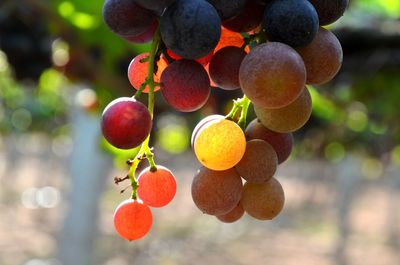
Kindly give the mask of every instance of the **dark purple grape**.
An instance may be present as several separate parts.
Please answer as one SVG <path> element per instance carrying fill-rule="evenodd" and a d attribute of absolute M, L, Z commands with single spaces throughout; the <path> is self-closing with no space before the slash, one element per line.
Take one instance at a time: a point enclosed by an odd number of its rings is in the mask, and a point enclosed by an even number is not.
<path fill-rule="evenodd" d="M 223 26 L 229 30 L 236 32 L 248 32 L 258 27 L 261 23 L 265 8 L 265 5 L 261 3 L 256 0 L 246 0 L 245 6 L 242 10 L 239 15 L 229 20 L 223 22 Z"/>
<path fill-rule="evenodd" d="M 175 0 L 134 0 L 135 3 L 146 9 L 154 11 L 156 14 L 161 15 L 165 9 L 166 8 L 175 2 Z"/>
<path fill-rule="evenodd" d="M 208 2 L 212 4 L 217 11 L 220 17 L 223 21 L 234 17 L 238 15 L 243 9 L 245 5 L 246 1 L 247 0 L 207 0 Z"/>
<path fill-rule="evenodd" d="M 161 18 L 160 24 L 161 36 L 166 46 L 174 53 L 186 59 L 196 59 L 205 56 L 214 50 L 220 38 L 221 32 L 221 21 L 217 12 L 213 6 L 204 0 L 177 0 L 176 2 L 167 8 Z"/>
<path fill-rule="evenodd" d="M 262 25 L 265 30 L 269 40 L 274 41 L 281 42 L 293 47 L 301 47 L 310 43 L 315 36 L 319 28 L 318 15 L 314 7 L 306 0 L 276 0 L 267 6 L 264 15 Z"/>
<path fill-rule="evenodd" d="M 315 8 L 318 14 L 319 19 L 319 23 L 321 26 L 330 24 L 334 22 L 340 18 L 343 14 L 349 3 L 349 0 L 309 0 Z"/>
<path fill-rule="evenodd" d="M 227 46 L 216 52 L 212 58 L 209 67 L 209 71 L 211 79 L 217 84 L 220 88 L 228 90 L 232 90 L 240 88 L 239 77 L 239 73 L 240 65 L 247 53 L 242 49 L 238 47 L 231 46 Z"/>
<path fill-rule="evenodd" d="M 210 85 L 210 81 L 207 73 L 200 63 L 193 60 L 180 60 L 172 63 L 165 69 L 161 76 L 161 91 L 165 100 L 174 108 L 183 112 L 189 112 L 197 110 L 205 104 L 209 97 L 211 88 Z"/>
<path fill-rule="evenodd" d="M 155 16 L 149 11 L 135 4 L 133 0 L 106 0 L 103 7 L 103 18 L 110 30 L 119 35 L 124 36 L 130 37 L 139 35 L 145 32 L 155 20 Z"/>
<path fill-rule="evenodd" d="M 107 141 L 115 147 L 123 149 L 131 149 L 141 144 L 146 138 L 150 132 L 152 127 L 152 123 L 150 114 L 146 106 L 132 98 L 126 97 L 122 97 L 110 102 L 103 112 L 101 123 L 102 132 Z"/>

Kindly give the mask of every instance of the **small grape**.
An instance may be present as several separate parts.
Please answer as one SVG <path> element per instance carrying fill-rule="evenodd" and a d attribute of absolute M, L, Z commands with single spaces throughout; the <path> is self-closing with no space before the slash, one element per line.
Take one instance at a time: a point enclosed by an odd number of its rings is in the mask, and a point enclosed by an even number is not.
<path fill-rule="evenodd" d="M 258 46 L 251 50 L 249 54 L 244 59 L 241 65 L 239 75 L 240 83 L 243 91 L 256 106 L 267 108 L 281 108 L 293 102 L 300 94 L 305 84 L 306 76 L 306 70 L 303 61 L 298 53 L 290 47 L 284 44 L 276 42 L 269 42 Z"/>
<path fill-rule="evenodd" d="M 211 89 L 210 86 L 210 81 L 207 73 L 203 67 L 198 62 L 191 60 L 180 60 L 172 63 L 166 68 L 161 76 L 161 91 L 165 100 L 175 109 L 184 112 L 191 112 L 200 109 L 205 104 L 209 97 Z"/>
<path fill-rule="evenodd" d="M 200 129 L 197 134 L 194 141 L 194 150 L 197 158 L 201 164 L 210 169 L 215 170 L 226 170 L 235 166 L 240 161 L 244 154 L 246 146 L 246 142 L 244 134 L 241 128 L 234 122 L 229 120 L 223 119 L 221 120 L 217 119 L 209 122 Z"/>
<path fill-rule="evenodd" d="M 246 0 L 246 4 L 240 13 L 235 17 L 229 20 L 223 22 L 223 26 L 227 29 L 236 32 L 248 32 L 258 27 L 261 23 L 265 7 L 264 5 L 258 2 L 258 0 Z"/>
<path fill-rule="evenodd" d="M 319 20 L 319 24 L 322 26 L 330 24 L 334 22 L 340 18 L 344 13 L 349 3 L 349 0 L 309 0 L 315 8 L 318 14 Z"/>
<path fill-rule="evenodd" d="M 287 160 L 287 159 L 291 153 L 293 145 L 293 137 L 292 133 L 281 133 L 275 132 L 265 127 L 258 119 L 255 119 L 251 122 L 250 122 L 245 131 L 246 138 L 249 140 L 256 139 L 260 139 L 265 141 L 269 143 L 274 149 L 277 155 L 278 160 L 278 164 L 280 164 Z"/>
<path fill-rule="evenodd" d="M 246 1 L 247 0 L 206 0 L 211 4 L 212 4 L 217 11 L 222 21 L 227 20 L 236 16 L 241 12 L 245 5 Z"/>
<path fill-rule="evenodd" d="M 284 133 L 292 132 L 297 130 L 303 126 L 308 120 L 311 114 L 312 110 L 312 101 L 311 96 L 307 88 L 304 88 L 302 93 L 300 95 L 294 102 L 287 106 L 279 109 L 266 109 L 255 106 L 254 107 L 255 112 L 258 118 L 264 126 L 274 131 Z"/>
<path fill-rule="evenodd" d="M 161 166 L 157 166 L 157 171 L 152 172 L 149 167 L 145 169 L 139 174 L 138 179 L 139 186 L 137 190 L 140 199 L 147 205 L 153 207 L 162 207 L 166 205 L 171 202 L 174 197 L 176 193 L 176 181 L 174 176 L 170 170 L 165 167 Z"/>
<path fill-rule="evenodd" d="M 275 178 L 271 178 L 268 182 L 260 184 L 249 183 L 245 183 L 242 196 L 241 203 L 246 213 L 255 218 L 261 220 L 271 220 L 279 214 L 283 208 L 285 198 L 283 189 L 281 185 Z"/>
<path fill-rule="evenodd" d="M 275 150 L 270 144 L 263 140 L 255 139 L 247 142 L 245 154 L 238 164 L 235 167 L 236 170 L 242 178 L 251 183 L 264 183 L 268 181 L 275 173 L 277 168 L 278 162 L 277 156 Z"/>
<path fill-rule="evenodd" d="M 149 207 L 141 202 L 136 200 L 128 199 L 119 204 L 114 214 L 114 225 L 116 230 L 121 237 L 125 239 L 130 241 L 139 239 L 145 236 L 149 231 L 152 225 L 152 214 Z"/>
<path fill-rule="evenodd" d="M 314 40 L 308 45 L 302 48 L 296 49 L 304 61 L 307 73 L 307 79 L 306 83 L 309 84 L 320 85 L 329 82 L 337 73 L 341 67 L 343 56 L 341 45 L 339 41 L 334 34 L 324 28 L 320 28 Z"/>
<path fill-rule="evenodd" d="M 124 97 L 116 99 L 107 105 L 103 112 L 101 123 L 102 133 L 109 143 L 118 148 L 125 149 L 131 149 L 141 144 L 150 133 L 152 126 L 152 122 L 150 114 L 146 106 L 132 98 Z"/>
<path fill-rule="evenodd" d="M 108 27 L 115 33 L 121 36 L 128 36 L 130 37 L 137 36 L 144 33 L 155 20 L 154 15 L 149 11 L 143 8 L 136 4 L 131 0 L 105 0 L 102 13 L 105 22 Z"/>
<path fill-rule="evenodd" d="M 239 203 L 234 209 L 229 212 L 225 214 L 216 216 L 219 220 L 225 223 L 232 223 L 240 219 L 243 215 L 244 214 L 244 210 L 241 204 Z"/>
<path fill-rule="evenodd" d="M 319 26 L 318 19 L 318 15 L 314 7 L 306 0 L 282 0 L 278 1 L 273 1 L 266 8 L 262 24 L 268 38 L 271 41 L 281 42 L 293 47 L 301 47 L 310 43 L 316 35 Z"/>
<path fill-rule="evenodd" d="M 216 83 L 218 87 L 228 90 L 232 90 L 240 88 L 239 77 L 239 71 L 241 63 L 246 55 L 246 53 L 242 48 L 232 46 L 228 46 L 215 53 L 211 60 L 209 68 L 210 75 L 212 80 Z"/>
<path fill-rule="evenodd" d="M 222 215 L 227 213 L 237 206 L 240 200 L 242 192 L 242 181 L 239 175 L 234 169 L 230 169 L 223 171 L 214 171 L 204 167 L 200 168 L 192 182 L 191 191 L 193 200 L 196 205 L 203 213 L 211 215 Z"/>

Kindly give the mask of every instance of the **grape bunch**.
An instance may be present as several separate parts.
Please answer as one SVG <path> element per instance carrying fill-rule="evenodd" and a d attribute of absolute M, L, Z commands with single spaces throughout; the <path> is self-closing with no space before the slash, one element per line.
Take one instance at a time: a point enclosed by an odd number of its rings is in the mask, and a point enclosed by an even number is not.
<path fill-rule="evenodd" d="M 133 58 L 128 68 L 128 78 L 135 92 L 132 97 L 122 97 L 111 102 L 104 110 L 101 123 L 103 134 L 109 143 L 118 148 L 128 149 L 140 146 L 140 151 L 130 162 L 130 168 L 127 178 L 131 181 L 132 197 L 118 205 L 114 218 L 116 230 L 124 238 L 130 240 L 141 238 L 149 231 L 152 219 L 149 207 L 162 207 L 173 199 L 176 189 L 175 179 L 169 170 L 155 164 L 153 148 L 149 147 L 154 108 L 154 93 L 160 91 L 166 102 L 174 109 L 183 112 L 197 111 L 205 105 L 213 89 L 233 90 L 240 89 L 244 92 L 243 98 L 235 100 L 232 109 L 226 116 L 212 115 L 201 120 L 194 130 L 192 136 L 192 147 L 198 160 L 202 165 L 192 182 L 192 198 L 197 207 L 204 213 L 215 216 L 223 222 L 234 222 L 246 213 L 259 220 L 271 220 L 282 211 L 285 199 L 282 186 L 274 176 L 278 165 L 286 161 L 291 152 L 293 143 L 293 132 L 301 128 L 309 119 L 312 109 L 312 100 L 306 85 L 320 85 L 330 81 L 339 71 L 342 61 L 341 45 L 333 33 L 322 27 L 335 21 L 342 16 L 348 4 L 347 0 L 106 0 L 103 9 L 104 21 L 111 31 L 129 42 L 136 43 L 151 42 L 150 50 Z M 147 159 L 151 166 L 135 177 L 136 168 L 143 159 Z M 247 125 L 247 111 L 252 103 L 257 117 Z M 142 93 L 148 93 L 147 107 L 135 99 Z"/>

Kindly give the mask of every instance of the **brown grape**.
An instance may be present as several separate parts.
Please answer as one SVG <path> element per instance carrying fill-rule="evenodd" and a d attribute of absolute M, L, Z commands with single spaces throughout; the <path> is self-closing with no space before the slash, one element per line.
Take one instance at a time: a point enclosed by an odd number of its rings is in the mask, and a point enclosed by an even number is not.
<path fill-rule="evenodd" d="M 258 119 L 254 119 L 247 127 L 245 133 L 247 140 L 258 139 L 264 140 L 270 144 L 274 148 L 278 158 L 278 164 L 280 164 L 287 160 L 287 159 L 291 153 L 293 145 L 293 137 L 292 133 L 281 133 L 275 132 L 265 127 Z"/>
<path fill-rule="evenodd" d="M 198 171 L 192 183 L 191 189 L 193 201 L 196 205 L 203 213 L 211 215 L 222 215 L 227 213 L 237 206 L 241 198 L 243 186 L 241 178 L 234 169 L 230 169 L 222 171 L 215 171 L 202 167 Z"/>
<path fill-rule="evenodd" d="M 258 46 L 252 50 L 244 59 L 241 65 L 239 74 L 240 84 L 244 93 L 250 98 L 254 104 L 260 107 L 273 109 L 274 108 L 280 108 L 286 106 L 295 100 L 301 92 L 305 84 L 306 76 L 306 71 L 303 61 L 298 53 L 292 48 L 284 44 L 276 42 L 269 42 Z"/>
<path fill-rule="evenodd" d="M 244 214 L 244 210 L 241 204 L 239 203 L 234 209 L 229 212 L 225 214 L 216 216 L 219 220 L 225 223 L 232 223 L 240 219 L 243 215 Z"/>
<path fill-rule="evenodd" d="M 241 160 L 236 166 L 236 170 L 247 182 L 254 183 L 264 183 L 268 181 L 275 173 L 277 168 L 278 161 L 276 153 L 274 149 L 270 144 L 263 140 L 255 139 L 247 142 L 246 149 L 245 153 Z"/>
<path fill-rule="evenodd" d="M 324 28 L 320 28 L 316 36 L 310 44 L 302 48 L 297 49 L 298 52 L 303 59 L 306 67 L 307 75 L 306 83 L 311 84 L 318 85 L 326 83 L 332 79 L 337 73 L 341 67 L 343 56 L 341 45 L 339 41 L 334 34 Z"/>
<path fill-rule="evenodd" d="M 271 178 L 267 183 L 260 184 L 246 183 L 243 188 L 243 192 L 242 196 L 241 203 L 246 213 L 255 218 L 261 220 L 271 220 L 279 214 L 283 208 L 285 198 L 283 189 L 281 185 L 275 178 Z"/>
<path fill-rule="evenodd" d="M 311 115 L 312 109 L 312 101 L 311 96 L 307 88 L 304 88 L 303 92 L 300 95 L 294 102 L 287 106 L 279 109 L 267 109 L 254 106 L 255 112 L 258 118 L 264 126 L 274 131 L 282 133 L 286 133 L 295 131 L 302 127 L 308 120 Z"/>

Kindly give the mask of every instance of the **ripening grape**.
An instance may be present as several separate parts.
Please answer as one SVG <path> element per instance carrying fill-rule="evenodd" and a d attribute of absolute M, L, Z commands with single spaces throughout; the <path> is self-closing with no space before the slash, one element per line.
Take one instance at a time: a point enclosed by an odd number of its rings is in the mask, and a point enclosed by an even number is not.
<path fill-rule="evenodd" d="M 308 0 L 281 0 L 279 1 L 273 1 L 266 8 L 262 23 L 263 29 L 264 29 L 269 40 L 274 41 L 281 42 L 293 47 L 301 47 L 310 43 L 316 35 L 319 26 L 318 19 L 318 15 L 313 5 L 308 2 Z"/>
<path fill-rule="evenodd" d="M 203 213 L 211 215 L 222 215 L 227 213 L 237 206 L 241 197 L 243 187 L 241 178 L 234 169 L 230 169 L 222 171 L 215 171 L 202 167 L 198 171 L 192 183 L 191 189 L 193 201 L 196 205 Z"/>
<path fill-rule="evenodd" d="M 251 183 L 264 183 L 268 181 L 275 173 L 277 168 L 278 162 L 277 156 L 275 151 L 273 147 L 268 143 L 263 140 L 255 139 L 247 142 L 246 149 L 245 153 L 239 163 L 235 167 L 236 170 L 242 178 Z"/>
<path fill-rule="evenodd" d="M 246 0 L 246 4 L 240 13 L 235 17 L 229 20 L 223 22 L 223 26 L 229 30 L 236 32 L 248 32 L 258 27 L 261 23 L 264 12 L 265 6 L 256 0 Z"/>
<path fill-rule="evenodd" d="M 197 136 L 197 135 L 201 128 L 209 122 L 215 120 L 220 120 L 225 119 L 225 117 L 221 115 L 215 114 L 216 115 L 211 115 L 204 118 L 199 122 L 193 130 L 191 138 L 191 145 L 193 149 L 194 147 L 194 142 Z"/>
<path fill-rule="evenodd" d="M 160 25 L 161 36 L 166 46 L 176 54 L 186 59 L 196 59 L 205 56 L 215 49 L 221 34 L 221 21 L 217 12 L 213 6 L 204 0 L 189 1 L 183 0 L 177 0 L 176 2 L 167 8 L 161 18 Z"/>
<path fill-rule="evenodd" d="M 131 62 L 128 68 L 128 78 L 132 86 L 137 90 L 139 89 L 142 84 L 147 79 L 148 73 L 149 62 L 147 61 L 149 57 L 149 53 L 143 53 L 136 56 Z M 156 74 L 153 74 L 153 78 L 155 82 L 159 82 L 162 73 L 167 66 L 166 60 L 160 60 L 156 62 L 157 68 Z M 148 94 L 149 88 L 147 84 L 143 92 Z M 158 85 L 154 89 L 154 91 L 158 91 L 160 89 Z"/>
<path fill-rule="evenodd" d="M 215 83 L 220 88 L 228 90 L 232 90 L 240 88 L 239 77 L 239 71 L 241 63 L 246 55 L 246 53 L 242 48 L 232 46 L 228 46 L 215 53 L 210 62 L 209 71 L 211 78 Z"/>
<path fill-rule="evenodd" d="M 226 170 L 235 166 L 242 158 L 246 147 L 246 142 L 244 134 L 241 128 L 234 122 L 229 120 L 223 119 L 221 120 L 217 119 L 209 122 L 202 127 L 198 132 L 194 140 L 194 151 L 199 162 L 206 167 L 213 170 Z"/>
<path fill-rule="evenodd" d="M 311 96 L 307 88 L 304 88 L 303 92 L 300 95 L 294 102 L 287 106 L 279 109 L 266 109 L 255 106 L 254 107 L 255 112 L 258 118 L 264 126 L 274 131 L 284 133 L 292 132 L 297 130 L 303 126 L 308 120 L 311 114 L 312 110 L 312 101 Z"/>
<path fill-rule="evenodd" d="M 223 27 L 221 27 L 221 36 L 219 41 L 214 51 L 215 52 L 216 52 L 221 49 L 228 46 L 242 47 L 244 45 L 244 41 L 242 36 L 241 34 L 237 32 L 231 31 Z M 249 52 L 249 50 L 247 46 L 245 50 L 247 52 Z"/>
<path fill-rule="evenodd" d="M 322 26 L 330 24 L 334 22 L 340 18 L 343 14 L 349 3 L 349 0 L 309 0 L 315 8 L 318 14 L 319 20 L 319 24 Z"/>
<path fill-rule="evenodd" d="M 204 66 L 208 65 L 210 61 L 214 54 L 214 51 L 211 51 L 210 53 L 203 57 L 196 59 L 196 61 Z M 167 49 L 167 52 L 170 57 L 175 60 L 181 60 L 182 58 L 182 57 L 174 53 L 169 49 Z"/>
<path fill-rule="evenodd" d="M 149 231 L 151 227 L 152 223 L 152 214 L 149 207 L 141 202 L 136 200 L 128 199 L 119 204 L 114 214 L 114 225 L 116 230 L 121 237 L 125 239 L 130 241 L 139 239 L 145 236 Z"/>
<path fill-rule="evenodd" d="M 152 172 L 149 167 L 145 169 L 139 174 L 138 179 L 139 186 L 137 190 L 138 195 L 141 200 L 147 205 L 153 207 L 162 207 L 166 205 L 171 202 L 174 197 L 176 193 L 176 181 L 174 176 L 170 170 L 165 167 L 161 166 L 157 166 L 157 171 Z"/>
<path fill-rule="evenodd" d="M 227 20 L 236 16 L 241 12 L 245 5 L 246 1 L 247 0 L 206 0 L 211 4 L 212 4 L 217 11 L 222 21 Z"/>
<path fill-rule="evenodd" d="M 135 3 L 144 8 L 150 10 L 154 11 L 157 15 L 161 15 L 165 8 L 171 5 L 176 0 L 133 0 Z"/>
<path fill-rule="evenodd" d="M 278 160 L 278 164 L 284 163 L 291 153 L 293 145 L 293 137 L 292 133 L 281 133 L 275 132 L 265 127 L 258 119 L 255 119 L 251 122 L 250 122 L 245 131 L 246 138 L 249 140 L 256 139 L 260 139 L 265 141 L 269 143 L 274 149 L 277 155 Z"/>
<path fill-rule="evenodd" d="M 216 216 L 219 220 L 225 223 L 232 223 L 240 219 L 243 215 L 244 214 L 244 210 L 241 204 L 239 203 L 234 209 L 229 212 L 225 214 Z"/>
<path fill-rule="evenodd" d="M 110 29 L 110 30 L 119 35 L 132 37 L 137 36 L 145 32 L 149 27 L 155 20 L 154 15 L 149 11 L 141 7 L 131 0 L 105 0 L 102 13 L 105 22 Z"/>
<path fill-rule="evenodd" d="M 102 133 L 109 143 L 118 148 L 125 149 L 131 149 L 141 144 L 150 133 L 152 126 L 152 122 L 150 114 L 145 105 L 133 98 L 122 97 L 114 100 L 110 103 L 107 106 L 103 111 L 101 123 Z"/>
<path fill-rule="evenodd" d="M 297 51 L 304 61 L 307 73 L 307 79 L 306 83 L 309 84 L 320 85 L 329 82 L 337 73 L 341 67 L 343 56 L 341 45 L 339 41 L 334 34 L 324 28 L 320 28 L 314 40 L 308 45 L 302 48 L 298 48 Z"/>
<path fill-rule="evenodd" d="M 292 48 L 284 44 L 276 42 L 269 42 L 258 46 L 251 50 L 249 54 L 244 59 L 240 67 L 239 76 L 241 87 L 243 91 L 255 105 L 265 108 L 281 108 L 293 102 L 300 94 L 305 84 L 306 76 L 306 72 L 304 64 L 299 54 Z"/>
<path fill-rule="evenodd" d="M 242 196 L 241 203 L 246 213 L 255 218 L 261 220 L 271 220 L 279 214 L 283 208 L 284 203 L 285 199 L 283 189 L 281 185 L 275 178 L 271 178 L 268 182 L 260 184 L 249 183 L 245 183 Z"/>
<path fill-rule="evenodd" d="M 147 28 L 147 30 L 139 35 L 135 36 L 122 36 L 124 39 L 130 42 L 135 43 L 146 43 L 150 41 L 153 37 L 159 25 L 157 20 L 153 20 L 155 21 Z"/>
<path fill-rule="evenodd" d="M 206 102 L 210 94 L 210 81 L 207 72 L 198 62 L 191 60 L 180 60 L 172 63 L 166 68 L 161 76 L 161 91 L 165 100 L 175 109 L 184 112 L 191 112 L 200 109 Z"/>

